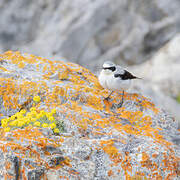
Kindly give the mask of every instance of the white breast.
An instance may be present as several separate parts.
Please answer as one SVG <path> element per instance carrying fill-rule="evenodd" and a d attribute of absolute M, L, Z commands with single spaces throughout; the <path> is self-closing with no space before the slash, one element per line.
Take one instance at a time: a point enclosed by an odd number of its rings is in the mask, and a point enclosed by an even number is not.
<path fill-rule="evenodd" d="M 98 78 L 100 84 L 103 88 L 108 89 L 109 89 L 108 84 L 107 86 L 107 81 L 110 77 L 110 75 L 103 72 L 105 71 L 102 70 Z"/>

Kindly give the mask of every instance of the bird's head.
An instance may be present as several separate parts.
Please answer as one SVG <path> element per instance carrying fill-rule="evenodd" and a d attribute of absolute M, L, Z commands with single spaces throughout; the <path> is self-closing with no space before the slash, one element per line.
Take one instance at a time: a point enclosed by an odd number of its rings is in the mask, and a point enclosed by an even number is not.
<path fill-rule="evenodd" d="M 109 61 L 105 61 L 107 62 L 104 62 L 102 69 L 103 69 L 104 73 L 108 75 L 109 74 L 110 74 L 115 71 L 116 71 L 116 66 L 113 62 Z"/>

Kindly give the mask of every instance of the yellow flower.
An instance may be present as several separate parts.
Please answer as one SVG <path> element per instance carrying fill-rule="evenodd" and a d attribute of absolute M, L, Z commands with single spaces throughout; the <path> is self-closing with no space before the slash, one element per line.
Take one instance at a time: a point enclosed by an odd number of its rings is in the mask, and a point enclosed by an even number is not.
<path fill-rule="evenodd" d="M 4 130 L 5 132 L 9 132 L 10 131 L 10 127 L 6 127 Z"/>
<path fill-rule="evenodd" d="M 55 128 L 54 131 L 54 133 L 59 133 L 60 132 L 58 128 Z"/>
<path fill-rule="evenodd" d="M 17 115 L 18 120 L 19 119 L 20 119 L 24 117 L 23 114 L 19 113 Z"/>
<path fill-rule="evenodd" d="M 24 118 L 18 118 L 17 120 L 22 122 Z"/>
<path fill-rule="evenodd" d="M 28 127 L 32 128 L 32 124 L 28 124 L 30 125 Z"/>
<path fill-rule="evenodd" d="M 15 120 L 16 116 L 17 115 L 13 115 L 9 118 L 12 120 Z"/>
<path fill-rule="evenodd" d="M 36 117 L 37 113 L 36 111 L 31 111 L 31 117 Z"/>
<path fill-rule="evenodd" d="M 43 128 L 47 128 L 48 126 L 48 124 L 47 123 L 43 123 L 42 126 Z"/>
<path fill-rule="evenodd" d="M 40 127 L 40 123 L 41 124 L 39 121 L 35 121 L 37 122 L 34 122 L 34 126 Z"/>
<path fill-rule="evenodd" d="M 43 116 L 41 114 L 37 114 L 36 118 L 39 119 Z"/>
<path fill-rule="evenodd" d="M 7 123 L 8 123 L 7 119 L 2 119 L 1 122 L 1 126 L 3 127 L 7 127 Z"/>
<path fill-rule="evenodd" d="M 41 110 L 40 113 L 41 117 L 45 116 L 46 114 L 47 113 L 43 110 Z"/>
<path fill-rule="evenodd" d="M 7 123 L 7 119 L 1 119 L 1 123 Z"/>
<path fill-rule="evenodd" d="M 13 121 L 8 124 L 11 126 L 17 126 L 18 125 L 18 121 L 16 120 Z"/>
<path fill-rule="evenodd" d="M 37 102 L 37 103 L 41 101 L 41 100 L 40 96 L 34 96 L 33 99 L 33 101 Z"/>
<path fill-rule="evenodd" d="M 18 121 L 18 122 L 17 126 L 20 127 L 22 127 L 25 123 L 22 121 Z"/>
<path fill-rule="evenodd" d="M 9 118 L 8 118 L 6 119 L 8 123 L 11 119 Z"/>
<path fill-rule="evenodd" d="M 52 114 L 56 114 L 56 109 L 52 109 L 51 112 Z"/>
<path fill-rule="evenodd" d="M 47 114 L 46 112 L 46 117 L 49 119 L 50 116 L 51 118 L 52 114 L 48 112 Z"/>
<path fill-rule="evenodd" d="M 56 119 L 52 116 L 51 116 L 47 118 L 51 121 L 54 121 Z"/>
<path fill-rule="evenodd" d="M 31 118 L 26 116 L 24 119 L 24 121 L 27 125 L 28 124 L 31 122 Z"/>
<path fill-rule="evenodd" d="M 7 123 L 1 123 L 2 128 L 3 127 L 7 127 Z"/>
<path fill-rule="evenodd" d="M 36 108 L 34 107 L 32 107 L 31 106 L 30 111 L 36 111 Z"/>
<path fill-rule="evenodd" d="M 31 117 L 31 112 L 28 112 L 26 115 L 26 117 Z"/>
<path fill-rule="evenodd" d="M 23 108 L 20 112 L 21 114 L 25 114 L 26 112 L 25 108 L 24 110 Z"/>
<path fill-rule="evenodd" d="M 57 124 L 53 123 L 51 125 L 50 123 L 50 128 L 53 129 L 57 126 L 55 125 Z"/>
<path fill-rule="evenodd" d="M 35 122 L 36 120 L 36 118 L 31 118 L 31 122 Z"/>

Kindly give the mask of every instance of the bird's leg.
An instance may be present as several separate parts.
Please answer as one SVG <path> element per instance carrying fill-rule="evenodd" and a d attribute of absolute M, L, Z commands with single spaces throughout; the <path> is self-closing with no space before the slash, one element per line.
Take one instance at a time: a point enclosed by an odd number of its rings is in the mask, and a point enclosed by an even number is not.
<path fill-rule="evenodd" d="M 121 108 L 123 104 L 124 100 L 124 89 L 123 91 L 121 101 L 118 105 L 118 108 Z"/>
<path fill-rule="evenodd" d="M 108 101 L 110 96 L 111 96 L 114 91 L 110 91 L 112 92 L 105 98 L 103 99 L 106 100 Z"/>

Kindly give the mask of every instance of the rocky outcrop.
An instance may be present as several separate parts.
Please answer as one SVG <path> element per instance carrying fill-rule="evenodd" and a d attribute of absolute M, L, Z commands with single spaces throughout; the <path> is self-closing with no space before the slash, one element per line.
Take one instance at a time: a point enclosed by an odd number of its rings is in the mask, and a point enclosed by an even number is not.
<path fill-rule="evenodd" d="M 156 53 L 154 57 L 150 60 L 140 65 L 133 67 L 132 70 L 133 72 L 143 78 L 143 80 L 141 81 L 136 81 L 136 83 L 134 83 L 133 90 L 134 90 L 139 93 L 142 93 L 147 96 L 152 98 L 153 100 L 157 105 L 166 109 L 172 114 L 173 114 L 180 124 L 180 104 L 176 101 L 178 94 L 179 96 L 180 88 L 180 78 L 179 74 L 180 70 L 180 34 L 179 34 Z"/>
<path fill-rule="evenodd" d="M 179 12 L 180 4 L 179 0 L 174 0 L 173 3 L 169 0 L 138 0 L 134 1 L 130 0 L 100 0 L 96 1 L 86 0 L 63 0 L 59 1 L 55 0 L 47 1 L 38 0 L 34 1 L 22 0 L 18 0 L 10 1 L 2 0 L 0 7 L 0 49 L 3 51 L 9 49 L 22 49 L 28 52 L 47 57 L 64 57 L 82 65 L 90 67 L 92 69 L 105 60 L 114 59 L 117 63 L 134 64 L 142 62 L 165 43 L 171 39 L 180 30 L 180 10 Z"/>
<path fill-rule="evenodd" d="M 109 92 L 100 86 L 96 77 L 86 69 L 76 64 L 59 61 L 53 61 L 32 55 L 9 51 L 0 55 L 0 117 L 1 121 L 0 136 L 0 179 L 38 179 L 42 178 L 51 180 L 60 179 L 135 179 L 143 178 L 156 179 L 178 179 L 180 173 L 179 160 L 180 149 L 175 140 L 180 139 L 179 133 L 176 120 L 165 111 L 156 108 L 150 100 L 143 96 L 136 94 L 125 93 L 125 101 L 122 107 L 118 107 L 121 97 L 121 93 L 114 93 L 109 101 L 103 100 Z"/>

